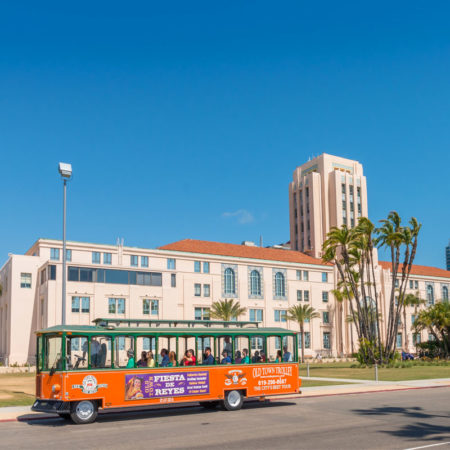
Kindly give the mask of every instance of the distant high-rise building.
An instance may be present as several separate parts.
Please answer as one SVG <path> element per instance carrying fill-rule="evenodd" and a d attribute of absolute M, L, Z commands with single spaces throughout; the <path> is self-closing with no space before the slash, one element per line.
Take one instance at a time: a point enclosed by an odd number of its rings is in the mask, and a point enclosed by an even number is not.
<path fill-rule="evenodd" d="M 449 244 L 446 248 L 446 269 L 450 271 L 450 242 L 449 240 Z"/>
<path fill-rule="evenodd" d="M 340 226 L 345 223 L 349 227 L 353 227 L 360 216 L 368 217 L 367 193 L 366 178 L 363 174 L 363 167 L 359 162 L 352 160 L 323 153 L 319 156 L 296 168 L 293 175 L 293 179 L 289 187 L 290 223 L 290 238 L 291 248 L 317 257 L 321 256 L 322 245 L 331 227 Z"/>

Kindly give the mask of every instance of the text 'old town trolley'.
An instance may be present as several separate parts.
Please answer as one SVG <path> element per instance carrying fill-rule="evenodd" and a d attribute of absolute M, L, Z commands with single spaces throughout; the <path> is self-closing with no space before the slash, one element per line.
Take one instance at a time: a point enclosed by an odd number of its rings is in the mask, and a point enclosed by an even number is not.
<path fill-rule="evenodd" d="M 262 399 L 268 396 L 298 393 L 300 385 L 298 370 L 298 346 L 296 333 L 282 328 L 261 328 L 253 322 L 185 321 L 96 319 L 93 326 L 59 326 L 46 329 L 37 333 L 37 356 L 36 399 L 32 410 L 58 413 L 62 417 L 71 419 L 76 423 L 89 423 L 95 421 L 99 409 L 116 408 L 188 402 L 200 402 L 205 408 L 214 408 L 221 403 L 226 410 L 239 410 L 245 398 L 256 397 Z"/>

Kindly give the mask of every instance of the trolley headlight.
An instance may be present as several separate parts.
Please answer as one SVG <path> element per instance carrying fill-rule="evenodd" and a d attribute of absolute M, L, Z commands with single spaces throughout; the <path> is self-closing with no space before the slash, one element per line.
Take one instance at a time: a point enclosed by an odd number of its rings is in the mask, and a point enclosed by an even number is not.
<path fill-rule="evenodd" d="M 52 393 L 54 394 L 58 394 L 60 392 L 61 388 L 62 387 L 58 384 L 54 384 L 52 387 Z"/>

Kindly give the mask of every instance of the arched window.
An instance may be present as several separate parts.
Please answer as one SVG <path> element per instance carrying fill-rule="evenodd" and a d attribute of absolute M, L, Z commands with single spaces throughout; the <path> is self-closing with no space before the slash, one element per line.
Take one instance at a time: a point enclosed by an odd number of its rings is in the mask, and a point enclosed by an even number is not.
<path fill-rule="evenodd" d="M 275 276 L 275 295 L 278 297 L 284 297 L 285 295 L 285 279 L 284 275 L 280 272 L 277 272 Z"/>
<path fill-rule="evenodd" d="M 449 299 L 448 292 L 448 288 L 447 286 L 443 286 L 442 289 L 442 300 L 444 301 L 448 301 Z"/>
<path fill-rule="evenodd" d="M 229 268 L 226 268 L 224 274 L 224 293 L 227 294 L 235 294 L 235 273 L 233 269 Z"/>
<path fill-rule="evenodd" d="M 427 297 L 428 305 L 434 305 L 434 290 L 432 285 L 430 283 L 427 287 Z"/>
<path fill-rule="evenodd" d="M 255 270 L 252 270 L 250 274 L 250 295 L 260 296 L 261 294 L 261 277 L 259 271 Z"/>

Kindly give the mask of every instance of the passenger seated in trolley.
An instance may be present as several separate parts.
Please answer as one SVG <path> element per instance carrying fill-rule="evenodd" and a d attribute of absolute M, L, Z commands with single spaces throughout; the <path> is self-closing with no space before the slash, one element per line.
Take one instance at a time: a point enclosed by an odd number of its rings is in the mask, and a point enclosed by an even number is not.
<path fill-rule="evenodd" d="M 142 359 L 138 360 L 137 365 L 139 367 L 146 367 L 148 366 L 147 361 L 147 353 L 146 351 L 142 351 L 141 354 L 141 358 Z"/>
<path fill-rule="evenodd" d="M 154 368 L 155 366 L 155 361 L 154 356 L 152 351 L 149 351 L 147 354 L 147 367 Z"/>
<path fill-rule="evenodd" d="M 206 347 L 205 350 L 204 358 L 202 364 L 205 365 L 213 365 L 215 361 L 214 358 L 214 357 L 211 352 L 211 348 L 210 347 Z"/>
<path fill-rule="evenodd" d="M 248 349 L 244 348 L 242 352 L 243 356 L 242 359 L 241 364 L 249 364 L 250 362 L 249 354 Z"/>
<path fill-rule="evenodd" d="M 184 366 L 188 366 L 195 365 L 196 361 L 193 350 L 186 350 L 185 354 L 181 361 L 180 360 L 180 365 Z"/>
<path fill-rule="evenodd" d="M 283 346 L 284 355 L 283 356 L 283 362 L 292 362 L 292 355 L 288 350 L 287 345 Z"/>
<path fill-rule="evenodd" d="M 176 367 L 177 365 L 176 353 L 174 351 L 170 351 L 168 357 L 169 361 L 167 365 L 167 367 Z"/>
<path fill-rule="evenodd" d="M 166 367 L 168 366 L 170 361 L 169 360 L 168 350 L 164 348 L 163 348 L 160 353 L 161 358 L 161 364 L 160 362 L 161 367 Z"/>
<path fill-rule="evenodd" d="M 228 352 L 227 350 L 223 350 L 222 354 L 223 358 L 221 362 L 221 364 L 231 364 L 231 358 L 228 354 Z"/>
<path fill-rule="evenodd" d="M 132 349 L 130 348 L 127 352 L 127 357 L 129 358 L 127 363 L 126 368 L 134 368 L 135 362 L 134 353 Z"/>
<path fill-rule="evenodd" d="M 235 354 L 235 358 L 234 360 L 235 364 L 241 364 L 242 360 L 241 352 L 238 349 Z"/>

